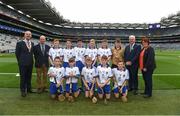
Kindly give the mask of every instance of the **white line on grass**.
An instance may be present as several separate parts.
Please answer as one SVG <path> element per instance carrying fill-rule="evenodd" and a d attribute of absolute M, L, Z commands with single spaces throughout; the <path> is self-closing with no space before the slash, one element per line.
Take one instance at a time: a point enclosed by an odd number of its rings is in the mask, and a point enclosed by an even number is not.
<path fill-rule="evenodd" d="M 180 76 L 180 74 L 168 74 L 164 73 L 160 73 L 158 74 L 153 74 L 153 76 Z M 0 75 L 16 75 L 20 73 L 18 73 L 0 73 Z M 32 73 L 32 75 L 36 75 L 36 73 Z M 138 74 L 140 76 L 143 74 Z"/>

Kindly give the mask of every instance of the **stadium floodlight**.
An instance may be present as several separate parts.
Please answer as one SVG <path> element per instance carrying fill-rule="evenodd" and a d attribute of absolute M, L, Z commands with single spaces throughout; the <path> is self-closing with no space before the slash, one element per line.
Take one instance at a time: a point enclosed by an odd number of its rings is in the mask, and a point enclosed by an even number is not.
<path fill-rule="evenodd" d="M 44 22 L 40 20 L 37 22 L 43 23 L 44 23 Z"/>
<path fill-rule="evenodd" d="M 29 15 L 25 15 L 30 18 L 32 16 Z"/>
<path fill-rule="evenodd" d="M 76 28 L 81 28 L 83 27 L 78 26 L 73 27 Z"/>
<path fill-rule="evenodd" d="M 44 23 L 47 25 L 53 25 L 50 23 Z"/>
<path fill-rule="evenodd" d="M 56 24 L 53 26 L 59 27 L 63 27 L 61 25 Z"/>
<path fill-rule="evenodd" d="M 32 19 L 36 21 L 38 19 L 34 18 Z"/>
<path fill-rule="evenodd" d="M 18 11 L 20 14 L 24 14 L 22 11 L 18 10 Z"/>
<path fill-rule="evenodd" d="M 14 10 L 14 7 L 13 7 L 9 5 L 7 5 L 7 7 L 13 10 Z"/>

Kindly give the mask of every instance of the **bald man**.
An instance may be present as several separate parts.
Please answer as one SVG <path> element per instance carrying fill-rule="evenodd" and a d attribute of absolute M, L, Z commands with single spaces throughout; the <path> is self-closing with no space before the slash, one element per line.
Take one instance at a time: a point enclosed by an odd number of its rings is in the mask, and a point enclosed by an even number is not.
<path fill-rule="evenodd" d="M 20 76 L 20 87 L 21 95 L 22 97 L 26 97 L 27 93 L 33 93 L 31 87 L 32 70 L 33 68 L 33 48 L 34 44 L 35 43 L 31 42 L 32 33 L 30 31 L 26 31 L 24 34 L 24 39 L 16 44 L 16 49 L 15 53 L 17 60 L 19 68 Z"/>
<path fill-rule="evenodd" d="M 49 66 L 48 57 L 50 55 L 48 55 L 50 47 L 47 45 L 46 45 L 45 41 L 46 43 L 46 37 L 42 35 L 43 36 L 40 36 L 39 40 L 39 44 L 35 45 L 33 50 L 34 50 L 35 66 L 36 68 L 37 78 L 36 82 L 37 86 L 37 92 L 39 93 L 46 92 L 47 84 L 47 71 Z"/>

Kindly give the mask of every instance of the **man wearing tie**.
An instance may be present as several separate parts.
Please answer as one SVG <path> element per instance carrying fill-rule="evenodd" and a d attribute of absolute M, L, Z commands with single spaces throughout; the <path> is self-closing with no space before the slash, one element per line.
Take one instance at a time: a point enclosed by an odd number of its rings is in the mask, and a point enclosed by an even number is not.
<path fill-rule="evenodd" d="M 24 34 L 24 40 L 21 41 L 16 44 L 16 49 L 15 53 L 17 60 L 19 68 L 20 74 L 20 85 L 21 95 L 22 97 L 26 97 L 27 93 L 33 93 L 31 89 L 31 80 L 32 76 L 33 62 L 33 48 L 34 44 L 35 43 L 31 42 L 32 33 L 30 31 L 26 31 Z"/>
<path fill-rule="evenodd" d="M 33 50 L 34 50 L 35 65 L 36 69 L 37 77 L 36 83 L 37 81 L 37 92 L 39 93 L 46 92 L 47 86 L 47 71 L 49 66 L 48 57 L 50 55 L 48 55 L 50 47 L 49 46 L 45 44 L 46 40 L 46 37 L 42 35 L 41 37 L 40 35 L 39 44 L 35 45 Z M 41 74 L 43 78 L 41 80 Z"/>
<path fill-rule="evenodd" d="M 136 42 L 135 44 L 136 39 L 134 35 L 130 35 L 129 38 L 129 45 L 126 46 L 124 54 L 124 59 L 126 66 L 129 71 L 130 76 L 129 83 L 129 91 L 135 90 L 134 91 L 134 95 L 135 95 L 139 94 L 137 93 L 138 87 L 138 63 L 139 55 L 141 50 L 141 46 L 136 44 Z"/>

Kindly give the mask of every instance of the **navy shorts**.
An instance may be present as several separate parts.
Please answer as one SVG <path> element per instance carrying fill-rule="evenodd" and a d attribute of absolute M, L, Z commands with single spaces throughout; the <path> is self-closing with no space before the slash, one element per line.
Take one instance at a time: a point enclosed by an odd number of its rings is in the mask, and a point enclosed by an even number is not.
<path fill-rule="evenodd" d="M 78 90 L 78 84 L 76 83 L 72 83 L 72 93 L 79 91 Z M 70 93 L 70 84 L 66 84 L 66 92 L 69 93 Z"/>
<path fill-rule="evenodd" d="M 55 83 L 50 83 L 50 94 L 57 94 L 59 90 L 60 94 L 63 93 L 63 87 L 61 85 L 58 87 L 57 88 Z"/>
<path fill-rule="evenodd" d="M 111 90 L 111 89 L 110 85 L 105 85 L 102 89 L 98 87 L 98 93 L 100 94 L 104 94 L 102 93 L 106 94 L 110 94 Z M 103 91 L 102 92 L 102 90 L 103 90 Z"/>

